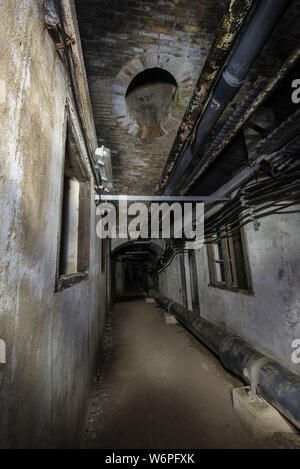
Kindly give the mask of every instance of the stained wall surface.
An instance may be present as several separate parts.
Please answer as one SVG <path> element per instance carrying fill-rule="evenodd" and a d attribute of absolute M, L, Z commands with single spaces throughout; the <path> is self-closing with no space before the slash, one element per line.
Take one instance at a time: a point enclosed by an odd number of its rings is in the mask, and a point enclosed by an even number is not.
<path fill-rule="evenodd" d="M 221 289 L 210 286 L 210 280 L 206 247 L 196 251 L 196 259 L 200 316 L 214 323 L 222 326 L 229 331 L 242 337 L 251 344 L 255 349 L 277 361 L 296 374 L 300 375 L 299 364 L 293 362 L 292 357 L 294 349 L 292 345 L 293 341 L 300 338 L 300 291 L 299 287 L 300 281 L 299 255 L 300 245 L 299 237 L 300 215 L 296 213 L 285 215 L 273 215 L 261 220 L 259 231 L 255 231 L 252 223 L 246 226 L 244 231 L 245 235 L 246 249 L 248 255 L 253 292 L 249 294 Z M 160 277 L 160 292 L 183 305 L 179 292 L 182 285 L 182 277 L 176 258 Z"/>
<path fill-rule="evenodd" d="M 0 317 L 0 338 L 6 342 L 6 363 L 0 364 L 0 447 L 67 447 L 78 446 L 85 417 L 87 395 L 91 378 L 95 370 L 95 359 L 101 344 L 101 337 L 105 314 L 105 273 L 100 277 L 100 244 L 95 232 L 95 211 L 93 185 L 91 191 L 90 220 L 91 226 L 89 278 L 63 291 L 54 293 L 61 207 L 61 191 L 63 174 L 65 106 L 70 92 L 65 67 L 60 60 L 48 31 L 44 29 L 43 0 L 0 1 L 0 24 L 0 133 L 1 185 L 0 234 L 1 256 L 0 279 L 1 296 Z"/>

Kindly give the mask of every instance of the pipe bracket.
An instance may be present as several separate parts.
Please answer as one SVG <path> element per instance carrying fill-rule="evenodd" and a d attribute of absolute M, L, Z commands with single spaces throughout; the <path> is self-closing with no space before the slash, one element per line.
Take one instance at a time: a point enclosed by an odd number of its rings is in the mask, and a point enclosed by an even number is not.
<path fill-rule="evenodd" d="M 258 375 L 261 369 L 265 364 L 274 361 L 267 357 L 261 357 L 250 364 L 248 368 L 244 369 L 243 372 L 244 376 L 249 380 L 251 388 L 251 393 L 256 400 L 257 397 L 257 385 Z"/>

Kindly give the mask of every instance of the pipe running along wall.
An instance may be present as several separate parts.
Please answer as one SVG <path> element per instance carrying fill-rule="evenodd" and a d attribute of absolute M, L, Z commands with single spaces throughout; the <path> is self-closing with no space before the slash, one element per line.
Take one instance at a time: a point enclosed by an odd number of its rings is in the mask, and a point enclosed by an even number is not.
<path fill-rule="evenodd" d="M 227 59 L 240 30 L 244 24 L 252 7 L 256 0 L 228 0 L 228 7 L 223 16 L 218 28 L 214 42 L 207 57 L 189 104 L 185 113 L 161 176 L 157 193 L 162 194 L 179 156 L 187 146 L 193 131 L 211 94 L 217 79 Z"/>
<path fill-rule="evenodd" d="M 279 20 L 284 11 L 289 5 L 291 0 L 263 0 L 260 3 L 235 50 L 228 64 L 217 83 L 212 95 L 207 105 L 197 128 L 195 138 L 192 145 L 188 146 L 178 159 L 176 165 L 164 191 L 165 195 L 170 195 L 174 194 L 181 177 L 184 172 L 190 164 L 194 157 L 198 156 L 199 150 L 228 104 L 233 98 L 241 86 L 252 63 Z"/>
<path fill-rule="evenodd" d="M 160 294 L 156 290 L 151 290 L 150 294 L 155 300 L 160 305 L 173 315 L 217 356 L 225 367 L 232 372 L 242 378 L 253 386 L 254 385 L 258 393 L 262 396 L 300 430 L 300 377 L 291 372 L 272 359 L 258 352 L 240 337 L 230 334 L 220 327 L 213 324 L 208 321 L 196 316 L 190 311 L 181 305 Z"/>
<path fill-rule="evenodd" d="M 296 64 L 300 57 L 300 47 L 298 46 L 291 54 L 271 80 L 270 79 L 261 91 L 256 86 L 264 82 L 265 78 L 258 79 L 254 87 L 250 92 L 248 96 L 231 117 L 225 124 L 209 148 L 197 163 L 179 191 L 178 192 L 183 195 L 189 192 L 194 184 L 195 184 L 213 161 L 217 158 L 233 139 L 244 125 L 259 107 L 270 95 L 278 85 L 286 76 L 294 65 Z M 255 97 L 254 95 L 258 90 L 258 93 Z M 252 96 L 253 98 L 251 103 Z"/>

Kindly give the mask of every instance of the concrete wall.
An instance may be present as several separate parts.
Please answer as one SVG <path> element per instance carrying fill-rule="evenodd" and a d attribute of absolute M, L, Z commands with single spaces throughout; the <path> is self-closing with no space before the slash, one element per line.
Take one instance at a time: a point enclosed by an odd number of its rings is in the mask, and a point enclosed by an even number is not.
<path fill-rule="evenodd" d="M 216 324 L 220 324 L 230 331 L 241 336 L 251 344 L 259 351 L 273 358 L 296 374 L 300 375 L 300 365 L 293 363 L 291 356 L 293 351 L 292 345 L 293 339 L 300 339 L 300 266 L 299 262 L 300 242 L 299 232 L 300 224 L 300 214 L 288 214 L 286 215 L 275 215 L 262 219 L 259 231 L 254 231 L 253 224 L 245 226 L 245 235 L 252 279 L 253 294 L 245 294 L 221 289 L 208 286 L 210 282 L 206 247 L 196 252 L 196 258 L 200 312 L 202 317 Z M 170 298 L 182 304 L 180 289 L 181 285 L 181 277 L 177 255 L 166 271 L 160 275 L 160 291 Z"/>
<path fill-rule="evenodd" d="M 276 215 L 262 219 L 259 231 L 254 231 L 252 224 L 247 225 L 245 231 L 253 288 L 253 296 L 209 287 L 209 276 L 206 249 L 197 252 L 196 256 L 198 271 L 199 299 L 202 316 L 210 321 L 223 324 L 229 330 L 242 336 L 259 351 L 277 360 L 283 365 L 300 376 L 300 365 L 293 363 L 291 357 L 293 350 L 291 346 L 293 339 L 300 339 L 300 266 L 299 262 L 300 242 L 299 232 L 300 224 L 300 214 L 289 214 L 287 215 Z"/>
<path fill-rule="evenodd" d="M 176 255 L 173 260 L 171 264 L 159 275 L 159 291 L 164 295 L 183 305 L 184 305 L 182 280 L 180 259 L 180 255 Z"/>
<path fill-rule="evenodd" d="M 89 279 L 58 293 L 54 293 L 57 253 L 57 241 L 60 223 L 61 189 L 64 151 L 63 136 L 66 100 L 69 90 L 65 69 L 57 53 L 53 42 L 44 26 L 42 0 L 1 0 L 0 5 L 0 112 L 1 205 L 0 220 L 1 265 L 0 270 L 1 299 L 0 314 L 0 339 L 5 341 L 7 349 L 6 363 L 0 365 L 0 447 L 70 447 L 78 445 L 85 417 L 88 390 L 100 345 L 105 313 L 105 274 L 100 280 L 100 243 L 95 232 L 95 207 L 91 190 L 91 226 Z"/>

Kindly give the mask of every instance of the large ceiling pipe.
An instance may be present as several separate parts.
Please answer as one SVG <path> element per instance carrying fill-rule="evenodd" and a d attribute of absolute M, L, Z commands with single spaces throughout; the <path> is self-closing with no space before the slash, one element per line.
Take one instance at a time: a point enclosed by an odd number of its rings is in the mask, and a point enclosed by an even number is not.
<path fill-rule="evenodd" d="M 155 300 L 160 305 L 173 315 L 218 357 L 224 366 L 229 370 L 247 382 L 251 384 L 252 389 L 262 396 L 282 414 L 300 430 L 300 377 L 291 372 L 272 359 L 256 351 L 253 347 L 240 337 L 230 334 L 222 328 L 193 314 L 191 311 L 154 290 L 150 290 L 150 294 Z"/>
<path fill-rule="evenodd" d="M 186 110 L 169 155 L 161 175 L 158 190 L 158 194 L 162 194 L 167 183 L 169 177 L 173 170 L 180 155 L 188 145 L 189 140 L 209 98 L 216 82 L 231 51 L 237 37 L 248 16 L 249 12 L 254 4 L 257 0 L 228 0 L 228 7 L 224 13 L 217 30 L 215 38 L 205 62 L 191 98 L 188 106 Z"/>
<path fill-rule="evenodd" d="M 174 194 L 177 186 L 184 172 L 190 164 L 193 158 L 198 156 L 199 150 L 229 102 L 231 101 L 243 82 L 253 61 L 269 36 L 285 10 L 289 5 L 291 0 L 261 0 L 261 1 L 233 54 L 229 62 L 217 84 L 207 105 L 197 128 L 194 141 L 191 146 L 187 147 L 179 159 L 169 179 L 164 194 L 169 195 Z"/>
<path fill-rule="evenodd" d="M 226 127 L 228 131 L 217 146 L 218 140 L 221 139 L 217 136 L 211 147 L 215 145 L 215 149 L 210 154 L 208 152 L 198 161 L 193 170 L 185 181 L 179 192 L 181 194 L 186 194 L 199 179 L 208 168 L 209 166 L 222 152 L 237 134 L 243 126 L 250 118 L 259 107 L 270 95 L 282 80 L 283 80 L 300 58 L 300 46 L 298 46 L 292 53 L 273 77 L 257 95 L 244 112 L 243 103 L 247 104 L 248 97 L 226 123 L 220 132 L 219 136 L 224 135 Z M 255 89 L 247 96 L 251 98 L 251 94 L 255 92 Z M 263 83 L 264 78 L 257 81 Z M 232 128 L 230 125 L 230 120 L 232 125 Z"/>

